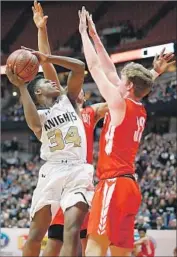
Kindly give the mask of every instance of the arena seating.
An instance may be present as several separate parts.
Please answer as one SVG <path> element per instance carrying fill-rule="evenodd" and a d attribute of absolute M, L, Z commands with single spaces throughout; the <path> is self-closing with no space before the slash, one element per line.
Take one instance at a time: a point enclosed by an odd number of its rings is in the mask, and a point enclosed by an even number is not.
<path fill-rule="evenodd" d="M 175 22 L 177 18 L 177 9 L 175 8 L 169 12 L 164 18 L 160 20 L 156 26 L 151 30 L 149 32 L 146 38 L 147 41 L 150 41 L 155 43 L 158 42 L 162 42 L 160 43 L 166 42 L 170 42 L 176 41 L 176 33 L 174 33 L 176 29 L 176 24 Z"/>
<path fill-rule="evenodd" d="M 6 4 L 2 4 L 1 15 L 1 22 L 2 20 L 1 27 L 1 40 L 3 40 L 13 26 L 15 22 L 24 10 L 26 5 L 22 2 L 16 2 L 15 6 L 13 2 L 4 3 Z"/>
<path fill-rule="evenodd" d="M 102 18 L 97 22 L 96 26 L 99 28 L 103 28 L 107 26 L 110 22 L 113 25 L 117 25 L 122 21 L 130 20 L 135 30 L 137 30 L 141 28 L 149 19 L 153 17 L 162 6 L 164 2 L 153 2 L 153 3 L 137 1 L 132 4 L 130 9 L 129 2 L 123 1 L 119 2 L 119 1 L 112 6 L 108 10 Z"/>
<path fill-rule="evenodd" d="M 51 48 L 52 52 L 53 52 L 64 46 L 76 31 L 78 31 L 78 8 L 79 10 L 84 3 L 90 12 L 94 14 L 99 6 L 100 2 L 55 2 L 54 6 L 51 2 L 43 3 L 44 12 L 49 16 L 48 25 L 48 30 Z M 122 22 L 130 20 L 135 32 L 136 32 L 146 25 L 159 11 L 165 3 L 158 1 L 152 3 L 146 2 L 134 2 L 131 6 L 128 6 L 130 2 L 116 2 L 108 7 L 104 14 L 100 16 L 98 21 L 95 22 L 98 30 L 111 26 L 118 26 Z M 176 33 L 175 34 L 176 14 L 176 7 L 170 11 L 150 29 L 147 31 L 147 35 L 143 38 L 133 42 L 117 46 L 119 51 L 156 44 L 175 41 Z M 33 22 L 31 8 L 28 7 L 31 14 L 31 19 L 25 20 L 27 23 L 23 30 L 18 36 L 15 42 L 10 47 L 10 52 L 11 52 L 17 49 L 22 45 L 32 48 L 37 49 L 37 31 Z M 2 13 L 2 38 L 3 40 L 15 22 L 25 8 L 25 3 L 16 6 L 14 13 L 12 8 L 3 8 Z M 2 58 L 2 63 L 4 64 L 8 55 L 6 53 Z M 75 40 L 80 40 L 80 38 L 76 36 Z M 71 48 L 75 41 L 71 41 Z M 8 18 L 10 15 L 11 19 Z"/>
<path fill-rule="evenodd" d="M 45 2 L 43 6 L 44 8 L 44 12 L 49 16 L 48 23 L 48 30 L 51 47 L 52 50 L 56 49 L 58 42 L 60 47 L 61 46 L 65 45 L 64 44 L 72 35 L 78 28 L 79 21 L 78 16 L 78 11 L 81 7 L 83 3 L 79 2 L 54 2 L 56 3 L 51 5 L 47 4 L 45 7 Z M 32 11 L 31 14 L 31 18 L 28 22 L 24 30 L 19 36 L 11 49 L 11 51 L 13 51 L 21 46 L 23 41 L 23 44 L 28 46 L 28 47 L 36 49 L 37 47 L 37 30 L 34 24 L 32 17 Z M 96 7 L 98 4 L 95 2 L 87 2 L 88 9 L 92 12 Z"/>

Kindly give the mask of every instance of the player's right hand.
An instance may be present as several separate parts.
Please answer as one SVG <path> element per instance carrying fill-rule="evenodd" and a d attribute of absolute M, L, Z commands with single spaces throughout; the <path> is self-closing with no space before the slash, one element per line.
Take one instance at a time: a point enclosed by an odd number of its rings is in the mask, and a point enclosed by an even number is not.
<path fill-rule="evenodd" d="M 48 55 L 38 51 L 33 50 L 33 49 L 22 46 L 21 47 L 22 49 L 27 50 L 29 51 L 37 57 L 39 62 L 41 65 L 46 62 L 47 62 L 48 58 Z"/>
<path fill-rule="evenodd" d="M 86 15 L 87 17 L 89 31 L 89 35 L 93 38 L 96 34 L 97 36 L 97 33 L 95 25 L 93 21 L 91 13 L 90 15 L 88 11 Z"/>
<path fill-rule="evenodd" d="M 6 74 L 10 82 L 14 85 L 19 88 L 25 85 L 25 83 L 16 73 L 16 66 L 14 66 L 14 71 L 12 71 L 12 69 L 11 65 L 7 65 L 6 68 Z"/>
<path fill-rule="evenodd" d="M 78 11 L 79 19 L 80 19 L 79 26 L 79 31 L 81 34 L 86 31 L 87 31 L 87 28 L 86 15 L 87 12 L 84 6 L 83 6 L 81 10 Z"/>
<path fill-rule="evenodd" d="M 47 22 L 48 16 L 44 16 L 43 11 L 43 10 L 40 3 L 37 3 L 37 1 L 34 1 L 34 6 L 32 7 L 33 15 L 33 19 L 35 24 L 38 29 L 40 28 L 44 28 L 45 27 Z"/>

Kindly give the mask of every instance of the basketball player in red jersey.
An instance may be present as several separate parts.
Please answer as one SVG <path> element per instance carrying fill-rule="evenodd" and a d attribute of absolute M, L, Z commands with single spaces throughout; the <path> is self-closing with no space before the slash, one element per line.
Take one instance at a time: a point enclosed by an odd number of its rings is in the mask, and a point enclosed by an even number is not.
<path fill-rule="evenodd" d="M 141 246 L 141 250 L 137 252 L 136 251 L 136 256 L 139 257 L 154 257 L 155 255 L 155 244 L 153 240 L 149 237 L 147 236 L 146 232 L 146 228 L 139 228 L 138 230 L 140 237 L 140 239 L 134 243 L 134 247 L 137 248 L 139 246 Z"/>
<path fill-rule="evenodd" d="M 100 119 L 104 117 L 105 114 L 108 110 L 106 103 L 94 104 L 94 105 L 83 108 L 82 107 L 84 103 L 84 93 L 82 89 L 77 100 L 77 104 L 81 112 L 81 116 L 83 121 L 86 133 L 87 139 L 87 162 L 92 165 L 93 159 L 93 134 L 94 128 L 96 124 Z M 58 256 L 60 252 L 63 242 L 64 218 L 63 213 L 60 208 L 55 217 L 52 221 L 50 227 L 48 231 L 48 238 L 47 244 L 43 252 L 43 256 Z M 47 22 L 48 16 L 44 16 L 43 10 L 40 4 L 35 1 L 32 9 L 33 11 L 33 19 L 35 24 L 38 29 L 38 45 L 39 51 L 45 54 L 51 54 L 50 47 L 48 38 L 47 27 Z M 66 91 L 61 86 L 54 66 L 50 63 L 46 63 L 42 66 L 45 78 L 56 82 L 61 91 Z M 81 228 L 80 239 L 81 237 L 83 255 L 84 254 L 86 245 L 87 226 L 88 220 L 88 215 L 86 215 L 84 222 Z"/>
<path fill-rule="evenodd" d="M 130 63 L 125 66 L 121 73 L 121 78 L 118 78 L 117 72 L 111 75 L 117 80 L 111 81 L 103 68 L 101 60 L 95 51 L 87 32 L 87 25 L 86 20 L 90 17 L 84 6 L 79 13 L 80 22 L 79 29 L 82 40 L 85 56 L 89 70 L 101 94 L 108 104 L 109 112 L 106 116 L 100 140 L 100 147 L 99 158 L 97 168 L 97 175 L 100 180 L 96 188 L 95 194 L 92 203 L 89 220 L 88 229 L 88 241 L 86 251 L 86 256 L 105 256 L 109 245 L 112 256 L 130 256 L 133 248 L 134 234 L 134 220 L 139 208 L 141 201 L 141 196 L 138 185 L 135 180 L 134 173 L 135 172 L 134 163 L 135 158 L 144 128 L 146 120 L 146 112 L 140 100 L 150 92 L 153 82 L 153 77 L 151 72 L 139 64 Z M 159 63 L 163 60 L 166 69 L 169 64 L 166 63 L 174 56 L 171 53 L 163 57 L 163 51 L 158 59 Z"/>

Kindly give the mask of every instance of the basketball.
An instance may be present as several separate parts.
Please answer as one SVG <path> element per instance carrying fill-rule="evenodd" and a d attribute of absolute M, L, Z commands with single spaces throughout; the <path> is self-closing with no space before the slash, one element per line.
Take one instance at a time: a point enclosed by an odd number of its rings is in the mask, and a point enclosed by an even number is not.
<path fill-rule="evenodd" d="M 34 79 L 34 78 L 38 72 L 39 66 L 39 62 L 37 57 L 29 51 L 28 50 L 20 49 L 15 51 L 8 57 L 6 64 L 7 62 L 7 65 L 11 64 L 12 70 L 14 70 L 14 66 L 16 66 L 16 74 L 26 82 L 28 82 Z"/>

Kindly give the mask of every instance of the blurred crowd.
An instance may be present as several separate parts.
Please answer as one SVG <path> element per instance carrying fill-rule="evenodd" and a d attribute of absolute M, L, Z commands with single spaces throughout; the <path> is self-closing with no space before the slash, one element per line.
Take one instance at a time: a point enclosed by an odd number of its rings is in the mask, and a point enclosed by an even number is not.
<path fill-rule="evenodd" d="M 9 107 L 7 111 L 3 112 L 2 111 L 1 118 L 2 123 L 3 121 L 7 121 L 8 120 L 17 122 L 22 121 L 24 121 L 25 120 L 24 115 L 23 109 L 21 104 L 20 103 L 16 103 L 15 105 Z"/>
<path fill-rule="evenodd" d="M 139 152 L 136 159 L 136 167 L 140 185 L 143 197 L 141 207 L 138 214 L 136 222 L 136 226 L 144 225 L 148 228 L 155 229 L 176 229 L 177 198 L 176 193 L 176 180 L 177 166 L 176 143 L 176 134 L 167 134 L 162 136 L 155 134 L 150 134 L 144 138 L 143 143 L 141 144 Z"/>
<path fill-rule="evenodd" d="M 13 165 L 8 162 L 8 160 L 1 159 L 1 201 L 1 227 L 5 227 L 8 228 L 12 227 L 27 228 L 29 227 L 30 221 L 29 213 L 32 195 L 37 183 L 38 173 L 39 169 L 41 165 L 41 162 L 38 157 L 37 157 L 32 160 L 26 163 Z"/>
<path fill-rule="evenodd" d="M 161 101 L 165 102 L 169 101 L 173 99 L 177 99 L 177 85 L 176 81 L 171 81 L 167 83 L 160 82 L 162 83 L 157 83 L 155 84 L 153 89 L 148 98 L 148 101 L 151 103 L 156 103 L 157 101 Z"/>
<path fill-rule="evenodd" d="M 176 191 L 176 180 L 177 158 L 175 154 L 176 146 L 176 140 L 175 135 L 171 134 L 160 135 L 154 134 L 149 134 L 144 139 L 142 143 L 136 159 L 136 169 L 143 197 L 141 207 L 137 216 L 135 224 L 135 227 L 144 226 L 149 229 L 176 229 L 176 214 L 177 210 Z M 32 194 L 37 182 L 38 173 L 39 169 L 43 162 L 37 155 L 29 161 L 23 163 L 19 161 L 17 164 L 13 164 L 6 159 L 1 159 L 2 172 L 1 181 L 1 227 L 29 227 L 29 213 Z M 96 166 L 98 155 L 98 141 L 96 141 L 94 145 L 94 166 Z M 17 152 L 17 147 L 12 144 L 12 149 L 8 148 L 11 154 Z M 98 181 L 95 175 L 95 183 Z M 98 129 L 98 134 L 100 133 L 100 129 Z"/>

